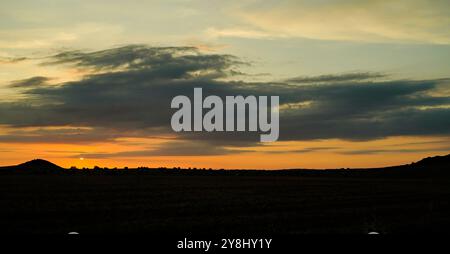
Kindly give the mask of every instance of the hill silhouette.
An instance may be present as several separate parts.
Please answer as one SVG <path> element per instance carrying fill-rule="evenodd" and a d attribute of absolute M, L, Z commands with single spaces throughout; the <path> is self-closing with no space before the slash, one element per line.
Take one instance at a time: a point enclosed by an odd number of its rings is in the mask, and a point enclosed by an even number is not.
<path fill-rule="evenodd" d="M 19 173 L 45 174 L 49 174 L 62 173 L 63 168 L 55 164 L 45 160 L 41 159 L 36 159 L 17 165 L 13 166 L 1 167 L 0 170 L 8 172 Z"/>

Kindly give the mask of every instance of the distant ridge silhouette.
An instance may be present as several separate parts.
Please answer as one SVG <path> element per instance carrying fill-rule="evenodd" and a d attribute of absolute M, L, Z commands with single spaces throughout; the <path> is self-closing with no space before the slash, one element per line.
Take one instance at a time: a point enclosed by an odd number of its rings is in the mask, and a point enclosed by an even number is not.
<path fill-rule="evenodd" d="M 449 166 L 450 164 L 450 153 L 449 155 L 441 156 L 428 157 L 421 160 L 415 164 L 427 166 Z"/>
<path fill-rule="evenodd" d="M 316 170 L 312 169 L 295 169 L 273 170 L 213 170 L 191 169 L 172 169 L 160 168 L 156 169 L 144 168 L 140 168 L 128 170 L 128 168 L 122 169 L 103 169 L 101 168 L 77 170 L 79 169 L 65 169 L 48 161 L 41 159 L 37 159 L 13 166 L 0 167 L 0 174 L 61 174 L 68 173 L 75 174 L 79 173 L 98 174 L 143 174 L 147 173 L 164 174 L 177 174 L 210 175 L 218 174 L 229 175 L 279 175 L 302 176 L 342 176 L 346 177 L 350 176 L 357 177 L 407 177 L 450 177 L 450 154 L 441 156 L 428 157 L 410 164 L 380 168 L 372 168 L 356 169 L 358 168 Z"/>
<path fill-rule="evenodd" d="M 450 177 L 450 153 L 449 155 L 441 156 L 428 157 L 410 165 L 413 169 L 414 170 L 423 174 L 425 173 L 431 176 L 440 177 L 438 176 L 446 177 Z"/>

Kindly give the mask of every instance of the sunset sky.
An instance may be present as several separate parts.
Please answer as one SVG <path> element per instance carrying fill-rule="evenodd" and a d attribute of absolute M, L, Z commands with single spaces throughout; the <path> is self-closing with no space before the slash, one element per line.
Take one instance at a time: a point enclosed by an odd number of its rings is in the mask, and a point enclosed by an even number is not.
<path fill-rule="evenodd" d="M 409 163 L 427 156 L 450 154 L 450 0 L 306 0 L 254 0 L 80 1 L 18 1 L 2 0 L 0 4 L 0 165 L 18 164 L 31 159 L 43 158 L 65 167 L 91 167 L 95 165 L 111 167 L 136 166 L 161 167 L 251 168 L 255 169 L 373 167 Z M 205 95 L 272 95 L 280 97 L 280 139 L 275 143 L 260 143 L 257 133 L 175 133 L 170 126 L 171 113 L 170 100 L 177 95 L 192 95 L 194 87 L 202 87 Z"/>

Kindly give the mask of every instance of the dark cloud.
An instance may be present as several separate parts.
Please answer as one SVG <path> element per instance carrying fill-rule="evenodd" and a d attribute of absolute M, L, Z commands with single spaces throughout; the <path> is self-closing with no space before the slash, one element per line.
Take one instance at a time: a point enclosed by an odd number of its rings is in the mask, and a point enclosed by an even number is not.
<path fill-rule="evenodd" d="M 450 108 L 439 106 L 450 105 L 450 97 L 438 97 L 429 95 L 441 81 L 426 80 L 422 81 L 412 81 L 402 80 L 396 81 L 350 84 L 320 85 L 307 88 L 303 94 L 310 94 L 310 107 L 290 110 L 281 116 L 280 135 L 282 139 L 296 140 L 315 139 L 337 138 L 353 140 L 367 140 L 392 136 L 415 135 L 448 135 L 450 131 Z"/>
<path fill-rule="evenodd" d="M 325 115 L 329 118 L 317 118 L 313 116 L 296 117 L 292 116 L 281 121 L 286 124 L 280 126 L 280 138 L 291 140 L 299 140 L 337 138 L 348 140 L 367 140 L 383 138 L 391 136 L 442 135 L 450 135 L 449 125 L 450 127 L 450 113 L 448 109 L 431 109 L 427 110 L 407 109 L 386 111 L 366 112 L 355 115 L 350 115 L 346 117 L 342 115 Z M 303 121 L 295 121 L 295 119 L 302 119 Z"/>
<path fill-rule="evenodd" d="M 405 135 L 450 135 L 450 113 L 449 80 L 377 80 L 385 75 L 374 73 L 358 73 L 312 77 L 296 82 L 258 82 L 228 81 L 231 74 L 238 73 L 237 68 L 244 63 L 234 56 L 203 54 L 191 47 L 149 47 L 141 45 L 134 45 L 124 47 L 92 52 L 74 51 L 62 52 L 48 59 L 46 64 L 70 64 L 83 68 L 90 68 L 98 71 L 82 79 L 53 86 L 40 85 L 46 81 L 46 77 L 35 77 L 19 84 L 28 84 L 29 89 L 20 90 L 27 98 L 11 102 L 0 102 L 0 124 L 19 127 L 38 126 L 82 126 L 92 128 L 91 134 L 86 133 L 86 140 L 99 139 L 111 140 L 120 137 L 145 137 L 171 134 L 170 119 L 174 111 L 170 109 L 170 101 L 175 95 L 186 95 L 192 97 L 194 87 L 202 87 L 204 96 L 213 94 L 223 97 L 230 95 L 278 95 L 282 104 L 290 106 L 280 112 L 280 140 L 303 140 L 336 138 L 350 140 L 366 140 Z M 231 152 L 223 147 L 242 147 L 259 144 L 259 133 L 197 133 L 176 133 L 179 140 L 194 140 L 202 144 L 200 148 L 182 150 L 182 146 L 159 147 L 164 154 L 197 154 L 220 154 Z M 50 133 L 36 135 L 49 142 L 58 141 L 76 142 L 76 135 L 64 134 L 57 138 Z M 0 142 L 35 140 L 39 139 L 18 134 L 11 137 L 0 136 Z M 135 153 L 156 155 L 155 151 L 142 151 Z"/>
<path fill-rule="evenodd" d="M 96 70 L 108 70 L 120 68 L 124 68 L 128 71 L 146 70 L 147 75 L 163 78 L 211 77 L 223 77 L 232 74 L 241 73 L 231 68 L 245 63 L 241 61 L 236 57 L 231 55 L 201 54 L 195 47 L 150 47 L 143 45 L 131 45 L 122 47 L 93 52 L 73 51 L 67 51 L 51 56 L 49 61 L 43 64 L 61 64 L 65 63 L 74 65 L 81 68 L 92 68 Z"/>

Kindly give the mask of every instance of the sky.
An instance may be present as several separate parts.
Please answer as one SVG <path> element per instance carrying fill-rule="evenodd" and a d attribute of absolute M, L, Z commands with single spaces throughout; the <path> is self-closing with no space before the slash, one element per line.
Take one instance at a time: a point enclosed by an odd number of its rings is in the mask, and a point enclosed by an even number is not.
<path fill-rule="evenodd" d="M 377 167 L 409 163 L 428 156 L 448 154 L 450 149 L 450 2 L 446 0 L 427 1 L 423 0 L 317 0 L 313 1 L 265 0 L 202 1 L 198 0 L 139 1 L 15 1 L 3 0 L 0 4 L 0 165 L 17 164 L 34 158 L 44 158 L 65 167 L 124 166 L 273 169 L 294 168 L 308 168 Z M 202 87 L 205 95 L 253 95 L 280 96 L 280 139 L 275 143 L 260 143 L 256 133 L 176 133 L 169 126 L 173 112 L 169 102 L 176 95 L 192 95 L 194 87 Z"/>

